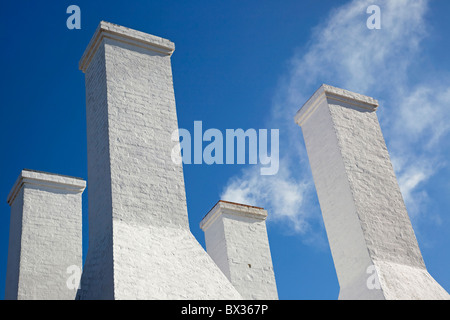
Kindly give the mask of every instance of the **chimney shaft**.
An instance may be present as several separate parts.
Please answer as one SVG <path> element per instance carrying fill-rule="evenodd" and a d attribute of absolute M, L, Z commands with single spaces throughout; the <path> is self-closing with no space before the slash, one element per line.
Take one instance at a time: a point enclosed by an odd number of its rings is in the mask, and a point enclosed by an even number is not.
<path fill-rule="evenodd" d="M 426 269 L 394 172 L 376 114 L 378 102 L 372 98 L 329 86 L 324 84 L 297 113 L 295 121 L 301 126 L 332 253 L 340 285 L 340 299 L 424 299 L 449 298 L 447 292 L 431 277 Z"/>
<path fill-rule="evenodd" d="M 206 247 L 208 253 L 245 300 L 263 300 L 278 299 L 277 291 L 269 244 L 265 220 L 267 216 L 267 211 L 261 208 L 223 201 L 219 201 L 202 220 L 200 225 L 205 234 Z"/>
<path fill-rule="evenodd" d="M 79 299 L 241 299 L 239 295 L 192 235 L 189 228 L 182 164 L 172 162 L 173 134 L 178 128 L 170 58 L 175 45 L 168 40 L 110 23 L 101 22 L 80 62 L 80 69 L 85 72 L 86 90 L 89 198 L 89 247 L 81 283 Z"/>
<path fill-rule="evenodd" d="M 14 299 L 27 300 L 36 299 L 74 300 L 79 279 L 68 279 L 82 271 L 82 193 L 86 185 L 85 181 L 76 178 L 23 169 L 8 197 L 8 202 L 11 207 L 9 245 L 5 294 L 5 299 L 9 300 Z M 68 270 L 75 272 L 72 275 Z"/>

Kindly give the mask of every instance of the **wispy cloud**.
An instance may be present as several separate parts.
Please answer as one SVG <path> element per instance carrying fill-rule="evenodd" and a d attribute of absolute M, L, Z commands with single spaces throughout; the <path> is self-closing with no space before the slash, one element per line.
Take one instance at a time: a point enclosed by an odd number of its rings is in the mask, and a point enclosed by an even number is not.
<path fill-rule="evenodd" d="M 271 116 L 267 123 L 267 128 L 280 128 L 280 172 L 275 176 L 261 177 L 258 170 L 245 169 L 241 176 L 230 179 L 221 197 L 229 200 L 264 206 L 268 209 L 274 220 L 289 222 L 295 231 L 305 235 L 312 235 L 311 220 L 320 210 L 314 200 L 315 189 L 310 175 L 306 152 L 304 148 L 300 130 L 293 121 L 293 115 L 321 84 L 325 83 L 375 97 L 381 101 L 379 117 L 388 145 L 402 192 L 409 210 L 418 217 L 429 196 L 424 187 L 442 163 L 442 154 L 438 145 L 450 130 L 450 118 L 444 110 L 450 104 L 450 81 L 440 78 L 433 84 L 411 76 L 411 69 L 424 73 L 416 63 L 422 50 L 421 46 L 428 33 L 427 26 L 428 0 L 404 1 L 378 0 L 376 4 L 381 8 L 381 30 L 369 30 L 366 26 L 367 8 L 373 1 L 353 0 L 331 11 L 327 19 L 312 31 L 309 43 L 300 47 L 289 63 L 290 68 L 281 80 L 271 108 Z"/>
<path fill-rule="evenodd" d="M 302 233 L 306 233 L 308 228 L 306 219 L 309 215 L 305 212 L 299 213 L 304 206 L 305 199 L 307 191 L 311 188 L 310 181 L 306 180 L 296 180 L 295 177 L 285 164 L 275 176 L 261 176 L 258 168 L 251 168 L 244 171 L 242 176 L 232 178 L 229 182 L 221 198 L 226 200 L 253 205 L 264 205 L 270 212 L 269 220 L 279 219 L 287 221 L 295 232 Z"/>

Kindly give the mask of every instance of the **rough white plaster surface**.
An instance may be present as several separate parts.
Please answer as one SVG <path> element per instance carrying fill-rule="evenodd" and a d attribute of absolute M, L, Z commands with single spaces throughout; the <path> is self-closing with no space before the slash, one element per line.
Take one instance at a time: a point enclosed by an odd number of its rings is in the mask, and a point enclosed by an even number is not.
<path fill-rule="evenodd" d="M 209 213 L 205 216 L 200 225 L 205 234 L 205 240 L 208 253 L 244 299 L 253 300 L 261 300 L 278 299 L 277 290 L 269 244 L 265 220 L 267 216 L 267 211 L 261 208 L 254 207 L 222 201 L 219 201 Z"/>
<path fill-rule="evenodd" d="M 190 300 L 201 299 L 243 299 L 197 241 L 188 229 L 181 227 L 157 227 L 149 225 L 133 225 L 119 220 L 114 222 L 114 279 L 115 299 L 186 299 Z"/>
<path fill-rule="evenodd" d="M 23 170 L 7 198 L 11 207 L 10 234 L 5 294 L 5 299 L 46 299 L 71 300 L 75 299 L 76 290 L 67 286 L 68 278 L 72 275 L 67 273 L 68 267 L 75 266 L 81 269 L 82 265 L 82 193 L 86 185 L 85 181 L 75 178 L 27 170 Z"/>
<path fill-rule="evenodd" d="M 178 129 L 170 59 L 174 46 L 170 41 L 126 28 L 102 22 L 81 60 L 80 67 L 86 74 L 89 202 L 89 247 L 78 299 L 241 299 L 240 295 L 191 234 L 189 228 L 182 165 L 173 163 L 171 153 L 174 143 L 171 139 L 172 132 Z"/>
<path fill-rule="evenodd" d="M 448 299 L 449 295 L 427 272 L 390 160 L 378 120 L 375 112 L 378 105 L 375 99 L 325 85 L 323 85 L 299 111 L 295 119 L 302 129 L 322 212 L 341 289 L 339 299 L 405 299 Z M 367 268 L 373 264 L 376 268 L 380 284 L 379 289 L 369 288 Z"/>

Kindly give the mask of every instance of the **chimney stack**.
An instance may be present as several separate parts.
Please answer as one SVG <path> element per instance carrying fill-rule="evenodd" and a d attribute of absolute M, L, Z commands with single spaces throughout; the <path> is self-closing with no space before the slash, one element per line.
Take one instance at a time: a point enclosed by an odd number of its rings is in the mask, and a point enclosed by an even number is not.
<path fill-rule="evenodd" d="M 301 126 L 334 262 L 340 286 L 339 299 L 448 299 L 449 295 L 431 276 L 426 269 L 395 175 L 376 114 L 378 103 L 375 99 L 355 93 L 326 85 L 322 85 L 298 112 L 295 117 L 296 123 Z"/>
<path fill-rule="evenodd" d="M 171 56 L 175 47 L 171 41 L 145 33 L 102 21 L 98 27 L 80 62 L 80 69 L 85 73 L 86 93 L 89 199 L 89 246 L 78 299 L 240 299 L 241 297 L 192 235 L 189 227 L 182 165 L 172 162 L 171 153 L 173 148 L 172 133 L 178 129 L 171 65 Z"/>
<path fill-rule="evenodd" d="M 68 279 L 82 269 L 82 193 L 87 183 L 82 179 L 25 169 L 21 172 L 8 197 L 8 203 L 11 207 L 10 230 L 5 295 L 5 299 L 10 300 L 75 300 L 77 287 Z"/>
<path fill-rule="evenodd" d="M 278 299 L 277 290 L 271 256 L 265 220 L 268 212 L 262 208 L 229 202 L 220 200 L 201 221 L 200 226 L 205 233 L 206 248 L 208 253 L 244 299 L 249 300 L 269 300 Z"/>

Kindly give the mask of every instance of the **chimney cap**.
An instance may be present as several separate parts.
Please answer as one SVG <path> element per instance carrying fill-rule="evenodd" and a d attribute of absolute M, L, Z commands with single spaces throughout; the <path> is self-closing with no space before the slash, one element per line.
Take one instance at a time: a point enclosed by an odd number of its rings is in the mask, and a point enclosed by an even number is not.
<path fill-rule="evenodd" d="M 340 103 L 354 106 L 371 111 L 376 111 L 379 104 L 377 100 L 371 97 L 356 93 L 343 89 L 331 86 L 323 83 L 319 88 L 298 111 L 295 116 L 295 122 L 301 127 L 307 119 L 312 115 L 322 101 L 326 99 Z"/>
<path fill-rule="evenodd" d="M 264 208 L 260 207 L 243 204 L 238 203 L 229 201 L 219 200 L 209 212 L 203 218 L 200 223 L 200 228 L 205 231 L 221 214 L 228 214 L 250 218 L 257 220 L 265 220 L 267 217 L 267 212 Z"/>
<path fill-rule="evenodd" d="M 79 69 L 85 72 L 89 64 L 103 39 L 106 38 L 112 39 L 131 45 L 143 48 L 170 56 L 174 52 L 175 46 L 170 40 L 132 29 L 108 22 L 104 21 L 101 21 L 98 26 L 85 51 L 79 63 Z"/>
<path fill-rule="evenodd" d="M 65 175 L 57 174 L 34 170 L 27 169 L 23 169 L 21 172 L 9 194 L 7 199 L 7 203 L 11 206 L 19 192 L 25 184 L 42 186 L 44 187 L 61 190 L 64 190 L 71 193 L 79 193 L 83 192 L 86 186 L 86 181 L 81 178 L 74 177 Z"/>

